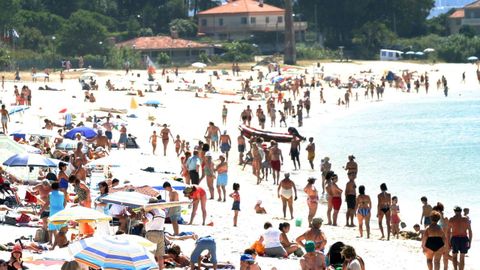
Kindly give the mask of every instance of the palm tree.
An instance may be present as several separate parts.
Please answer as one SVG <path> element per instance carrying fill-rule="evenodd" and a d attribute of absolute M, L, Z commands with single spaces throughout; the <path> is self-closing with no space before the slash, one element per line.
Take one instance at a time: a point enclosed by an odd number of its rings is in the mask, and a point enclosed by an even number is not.
<path fill-rule="evenodd" d="M 296 65 L 296 58 L 295 37 L 295 33 L 293 23 L 293 13 L 292 0 L 285 0 L 285 43 L 284 60 L 284 64 L 292 65 Z"/>

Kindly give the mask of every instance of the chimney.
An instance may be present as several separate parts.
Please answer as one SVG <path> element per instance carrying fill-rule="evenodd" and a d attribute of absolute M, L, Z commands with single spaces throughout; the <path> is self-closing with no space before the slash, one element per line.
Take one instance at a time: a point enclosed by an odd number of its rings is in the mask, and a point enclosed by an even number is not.
<path fill-rule="evenodd" d="M 264 1 L 263 0 L 259 0 L 259 6 L 262 7 L 263 7 Z"/>

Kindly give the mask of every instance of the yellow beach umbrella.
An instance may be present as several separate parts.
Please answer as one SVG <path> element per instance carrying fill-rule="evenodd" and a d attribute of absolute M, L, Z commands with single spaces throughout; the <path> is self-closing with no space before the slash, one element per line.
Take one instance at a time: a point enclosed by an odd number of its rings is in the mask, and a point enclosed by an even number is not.
<path fill-rule="evenodd" d="M 131 100 L 130 105 L 130 109 L 131 109 L 133 110 L 138 108 L 138 104 L 134 97 L 132 97 Z"/>
<path fill-rule="evenodd" d="M 49 222 L 55 225 L 64 224 L 70 221 L 83 222 L 108 221 L 113 218 L 112 217 L 104 214 L 104 213 L 97 211 L 93 209 L 80 206 L 75 207 L 67 208 L 59 212 L 48 218 Z"/>

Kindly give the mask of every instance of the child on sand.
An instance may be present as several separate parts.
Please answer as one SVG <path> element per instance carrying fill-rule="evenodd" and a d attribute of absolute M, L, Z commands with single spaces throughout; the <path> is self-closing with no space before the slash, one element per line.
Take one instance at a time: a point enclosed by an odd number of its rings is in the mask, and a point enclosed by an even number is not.
<path fill-rule="evenodd" d="M 308 160 L 310 164 L 312 170 L 314 170 L 314 166 L 313 162 L 315 157 L 315 143 L 313 143 L 313 137 L 310 137 L 309 139 L 309 143 L 307 147 L 306 148 L 307 154 L 308 152 Z"/>
<path fill-rule="evenodd" d="M 431 223 L 430 217 L 432 210 L 432 206 L 428 204 L 428 200 L 427 197 L 424 196 L 420 198 L 423 205 L 422 208 L 422 214 L 420 224 L 422 224 L 422 221 L 425 228 L 429 226 Z"/>
<path fill-rule="evenodd" d="M 238 183 L 234 183 L 233 186 L 233 188 L 234 192 L 229 195 L 234 200 L 233 202 L 232 209 L 234 212 L 234 227 L 237 227 L 238 212 L 240 211 L 240 196 L 239 192 L 240 186 Z"/>
<path fill-rule="evenodd" d="M 398 240 L 400 230 L 399 225 L 401 221 L 399 215 L 400 210 L 398 204 L 398 198 L 395 196 L 392 197 L 391 214 L 391 218 L 392 234 L 394 237 L 396 236 Z"/>
<path fill-rule="evenodd" d="M 180 135 L 177 135 L 176 138 L 175 142 L 174 140 L 175 147 L 175 151 L 177 155 L 177 158 L 181 153 L 182 140 L 180 139 Z"/>
<path fill-rule="evenodd" d="M 261 206 L 262 202 L 261 200 L 258 200 L 254 208 L 257 214 L 265 214 L 267 213 L 264 207 Z"/>

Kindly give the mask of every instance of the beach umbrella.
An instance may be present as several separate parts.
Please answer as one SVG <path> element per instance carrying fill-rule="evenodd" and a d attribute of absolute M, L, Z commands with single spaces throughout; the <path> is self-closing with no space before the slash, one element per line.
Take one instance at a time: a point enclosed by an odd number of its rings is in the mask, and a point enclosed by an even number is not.
<path fill-rule="evenodd" d="M 57 167 L 57 163 L 53 161 L 55 160 L 50 159 L 38 154 L 15 154 L 2 163 L 4 164 L 3 165 L 10 167 Z"/>
<path fill-rule="evenodd" d="M 471 56 L 466 59 L 469 61 L 477 61 L 478 59 L 479 58 L 475 56 Z"/>
<path fill-rule="evenodd" d="M 428 48 L 426 49 L 422 52 L 427 53 L 434 52 L 436 50 L 432 48 Z"/>
<path fill-rule="evenodd" d="M 129 234 L 120 234 L 122 235 L 117 235 L 116 238 L 120 240 L 125 240 L 131 243 L 137 244 L 147 249 L 148 250 L 152 250 L 156 249 L 156 243 L 154 243 L 143 237 L 137 235 Z"/>
<path fill-rule="evenodd" d="M 35 154 L 41 154 L 42 152 L 43 151 L 33 146 L 25 144 L 22 144 L 22 147 L 28 152 L 26 153 Z"/>
<path fill-rule="evenodd" d="M 76 261 L 96 269 L 103 269 L 107 270 L 114 269 L 135 270 L 158 269 L 154 257 L 145 248 L 134 241 L 124 237 L 123 238 L 116 236 L 105 236 L 101 237 L 97 237 L 87 238 L 70 244 L 69 249 Z"/>
<path fill-rule="evenodd" d="M 156 197 L 161 194 L 160 193 L 156 188 L 151 187 L 147 185 L 135 187 L 131 185 L 127 185 L 127 186 L 117 188 L 113 188 L 109 191 L 111 191 L 111 193 L 118 192 L 129 192 L 133 191 L 149 197 Z"/>
<path fill-rule="evenodd" d="M 22 112 L 30 108 L 29 106 L 21 105 L 18 106 L 14 106 L 10 107 L 11 108 L 7 111 L 9 111 L 9 115 L 12 115 L 19 112 Z"/>
<path fill-rule="evenodd" d="M 55 149 L 62 150 L 75 150 L 77 147 L 78 142 L 74 140 L 67 139 L 63 139 L 63 141 L 55 146 Z"/>
<path fill-rule="evenodd" d="M 415 52 L 413 51 L 408 51 L 404 54 L 409 55 L 415 55 Z"/>
<path fill-rule="evenodd" d="M 132 97 L 130 103 L 130 109 L 131 109 L 133 110 L 138 108 L 138 104 L 134 97 Z"/>
<path fill-rule="evenodd" d="M 89 79 L 93 77 L 95 79 L 98 75 L 92 72 L 85 72 L 80 75 L 80 79 L 85 80 L 85 79 Z"/>
<path fill-rule="evenodd" d="M 32 76 L 34 78 L 48 78 L 49 76 L 48 74 L 44 73 L 37 73 Z"/>
<path fill-rule="evenodd" d="M 80 206 L 73 207 L 67 208 L 58 212 L 52 216 L 48 218 L 49 222 L 55 225 L 64 224 L 70 221 L 81 222 L 89 222 L 108 221 L 112 219 L 112 217 L 104 214 L 104 213 L 97 211 L 93 209 Z"/>
<path fill-rule="evenodd" d="M 196 62 L 192 64 L 192 68 L 193 67 L 201 69 L 206 67 L 207 65 L 203 63 L 199 62 Z"/>
<path fill-rule="evenodd" d="M 420 52 L 416 52 L 415 55 L 419 56 L 423 56 L 424 54 L 425 53 L 418 51 Z"/>
<path fill-rule="evenodd" d="M 83 127 L 78 127 L 74 128 L 67 132 L 64 136 L 65 138 L 74 139 L 76 134 L 79 133 L 84 137 L 88 139 L 94 138 L 97 134 L 92 128 L 81 126 Z"/>
<path fill-rule="evenodd" d="M 101 201 L 105 203 L 108 203 L 121 205 L 133 208 L 138 208 L 148 204 L 149 200 L 152 197 L 139 193 L 140 192 L 128 191 L 120 191 L 118 192 L 114 192 L 102 198 Z"/>
<path fill-rule="evenodd" d="M 68 109 L 66 108 L 64 108 L 60 110 L 59 113 L 66 113 Z"/>

